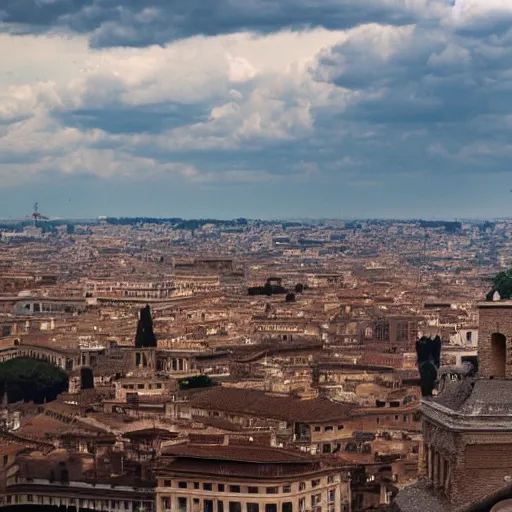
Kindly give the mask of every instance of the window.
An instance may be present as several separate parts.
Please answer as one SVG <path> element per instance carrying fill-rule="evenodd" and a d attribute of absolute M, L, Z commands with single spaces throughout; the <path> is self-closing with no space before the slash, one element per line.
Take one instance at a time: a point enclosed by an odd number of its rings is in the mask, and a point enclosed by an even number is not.
<path fill-rule="evenodd" d="M 193 483 L 194 489 L 198 489 L 200 488 L 199 483 L 200 482 L 195 482 Z"/>
<path fill-rule="evenodd" d="M 187 498 L 183 497 L 178 497 L 178 511 L 181 512 L 187 512 Z"/>
<path fill-rule="evenodd" d="M 283 488 L 283 493 L 290 493 L 292 489 L 291 486 L 291 484 L 287 484 L 289 485 L 284 485 Z"/>
<path fill-rule="evenodd" d="M 137 389 L 144 389 L 144 384 L 138 384 L 137 387 Z"/>
<path fill-rule="evenodd" d="M 376 424 L 380 424 L 380 418 L 378 417 L 376 417 Z"/>
<path fill-rule="evenodd" d="M 204 500 L 203 504 L 203 508 L 204 512 L 214 512 L 213 501 L 214 500 Z"/>
<path fill-rule="evenodd" d="M 332 489 L 328 491 L 328 502 L 334 502 L 336 497 L 336 493 L 335 489 Z"/>
<path fill-rule="evenodd" d="M 330 432 L 334 430 L 333 426 L 325 426 L 324 429 L 325 432 Z"/>
<path fill-rule="evenodd" d="M 225 490 L 225 485 L 223 484 L 218 484 L 218 492 L 224 492 Z"/>
<path fill-rule="evenodd" d="M 277 504 L 266 504 L 265 507 L 265 512 L 278 512 L 278 508 Z"/>
<path fill-rule="evenodd" d="M 229 502 L 229 512 L 242 512 L 242 507 L 240 502 Z"/>
<path fill-rule="evenodd" d="M 165 510 L 169 510 L 171 507 L 171 501 L 169 497 L 163 497 L 162 500 L 162 508 Z"/>
<path fill-rule="evenodd" d="M 466 341 L 470 343 L 471 343 L 472 339 L 472 333 L 471 331 L 467 331 L 466 334 Z"/>
<path fill-rule="evenodd" d="M 343 430 L 344 428 L 344 426 L 342 425 L 338 425 L 338 430 Z"/>
<path fill-rule="evenodd" d="M 229 491 L 233 493 L 240 493 L 240 486 L 234 485 L 230 485 L 229 487 Z"/>
<path fill-rule="evenodd" d="M 247 503 L 247 512 L 259 512 L 259 505 L 255 503 Z"/>
<path fill-rule="evenodd" d="M 302 491 L 306 489 L 306 482 L 300 482 L 299 485 L 299 491 Z"/>
<path fill-rule="evenodd" d="M 248 487 L 248 493 L 251 494 L 258 494 L 259 492 L 259 488 L 257 487 Z"/>
<path fill-rule="evenodd" d="M 217 504 L 217 512 L 224 512 L 224 503 L 222 501 L 218 501 Z"/>
<path fill-rule="evenodd" d="M 312 495 L 311 498 L 311 506 L 314 507 L 321 502 L 321 494 L 316 494 L 318 495 Z"/>
<path fill-rule="evenodd" d="M 33 495 L 29 494 L 28 496 L 27 494 L 27 501 L 29 502 L 33 502 Z"/>
<path fill-rule="evenodd" d="M 4 455 L 3 458 L 3 466 L 6 466 L 8 463 L 8 455 Z"/>
<path fill-rule="evenodd" d="M 267 487 L 266 489 L 266 493 L 269 494 L 278 494 L 279 490 L 279 488 L 277 487 Z"/>
<path fill-rule="evenodd" d="M 163 481 L 163 486 L 166 487 L 172 487 L 172 481 L 167 479 Z"/>
<path fill-rule="evenodd" d="M 318 487 L 320 484 L 320 479 L 315 479 L 317 480 L 312 480 L 311 483 L 312 488 Z"/>
<path fill-rule="evenodd" d="M 375 326 L 374 337 L 378 340 L 389 340 L 389 324 L 385 322 L 380 322 Z"/>
<path fill-rule="evenodd" d="M 162 385 L 161 383 L 157 383 L 156 385 L 156 389 L 162 389 Z"/>
<path fill-rule="evenodd" d="M 327 480 L 329 484 L 334 483 L 335 478 L 334 475 L 329 475 L 327 479 Z"/>
<path fill-rule="evenodd" d="M 395 415 L 394 418 L 395 421 L 398 421 L 399 420 L 399 416 L 397 415 Z"/>
<path fill-rule="evenodd" d="M 321 427 L 319 426 L 315 426 L 314 429 L 315 432 L 319 432 L 321 431 Z"/>
<path fill-rule="evenodd" d="M 182 481 L 178 483 L 178 487 L 182 489 L 187 489 L 187 482 L 184 482 Z"/>
<path fill-rule="evenodd" d="M 299 501 L 299 512 L 304 512 L 306 507 L 306 502 L 305 498 L 300 498 Z"/>
<path fill-rule="evenodd" d="M 293 512 L 293 504 L 290 502 L 286 502 L 282 504 L 282 512 Z"/>
<path fill-rule="evenodd" d="M 408 322 L 400 322 L 397 324 L 396 337 L 396 341 L 399 342 L 403 342 L 408 341 L 409 335 L 408 337 L 409 331 L 408 326 Z"/>
<path fill-rule="evenodd" d="M 493 368 L 492 369 L 492 376 L 506 376 L 506 352 L 507 342 L 506 338 L 503 334 L 499 333 L 493 333 L 491 336 L 491 359 Z"/>
<path fill-rule="evenodd" d="M 199 505 L 199 501 L 201 501 L 197 498 L 194 498 L 193 500 L 193 504 L 195 505 Z"/>
<path fill-rule="evenodd" d="M 210 483 L 203 483 L 203 490 L 210 491 L 214 490 L 213 489 L 213 485 Z"/>

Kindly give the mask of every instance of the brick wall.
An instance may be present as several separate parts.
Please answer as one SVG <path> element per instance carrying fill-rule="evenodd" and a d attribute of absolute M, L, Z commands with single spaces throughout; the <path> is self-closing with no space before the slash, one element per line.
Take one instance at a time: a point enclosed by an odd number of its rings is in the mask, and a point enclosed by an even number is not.
<path fill-rule="evenodd" d="M 506 304 L 498 302 L 493 307 L 492 303 L 479 306 L 479 345 L 478 349 L 479 357 L 480 374 L 482 377 L 499 376 L 504 372 L 506 377 L 512 377 L 512 302 Z M 495 334 L 501 334 L 505 336 L 506 340 L 506 345 L 504 353 L 500 353 L 498 338 Z"/>
<path fill-rule="evenodd" d="M 490 434 L 470 434 L 459 437 L 457 442 L 458 448 L 455 459 L 455 465 L 453 477 L 453 486 L 451 496 L 451 501 L 458 504 L 473 503 L 485 496 L 492 493 L 506 485 L 505 477 L 512 475 L 512 433 Z M 492 455 L 494 461 L 490 460 Z"/>

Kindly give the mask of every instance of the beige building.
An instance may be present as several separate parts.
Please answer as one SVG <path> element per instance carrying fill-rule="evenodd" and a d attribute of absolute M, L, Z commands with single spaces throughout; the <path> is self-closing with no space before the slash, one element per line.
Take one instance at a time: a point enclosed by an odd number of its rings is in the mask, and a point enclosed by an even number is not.
<path fill-rule="evenodd" d="M 296 452 L 251 445 L 231 445 L 219 444 L 201 445 L 181 445 L 170 446 L 164 450 L 161 466 L 157 469 L 156 512 L 342 512 L 349 511 L 350 493 L 347 473 L 339 461 L 325 462 Z"/>

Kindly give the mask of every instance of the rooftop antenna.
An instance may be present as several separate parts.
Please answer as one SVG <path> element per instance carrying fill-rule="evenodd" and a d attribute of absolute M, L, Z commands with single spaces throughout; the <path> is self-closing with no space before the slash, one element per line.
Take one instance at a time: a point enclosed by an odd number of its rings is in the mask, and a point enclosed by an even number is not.
<path fill-rule="evenodd" d="M 39 211 L 39 207 L 38 202 L 35 202 L 34 205 L 34 210 L 31 216 L 34 222 L 34 226 L 36 224 L 38 220 L 48 220 L 48 217 L 42 215 Z"/>

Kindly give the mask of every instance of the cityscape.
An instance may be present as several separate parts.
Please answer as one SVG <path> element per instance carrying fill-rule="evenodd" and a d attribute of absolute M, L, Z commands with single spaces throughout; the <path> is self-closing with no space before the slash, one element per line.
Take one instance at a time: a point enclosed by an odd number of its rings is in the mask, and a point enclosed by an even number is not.
<path fill-rule="evenodd" d="M 512 279 L 507 266 L 512 257 L 512 221 L 480 222 L 428 221 L 292 221 L 101 218 L 86 221 L 56 220 L 41 214 L 37 204 L 32 215 L 2 224 L 0 244 L 0 381 L 1 393 L 2 507 L 148 512 L 313 512 L 488 510 L 512 496 L 510 474 L 509 365 L 506 337 L 512 336 Z"/>

